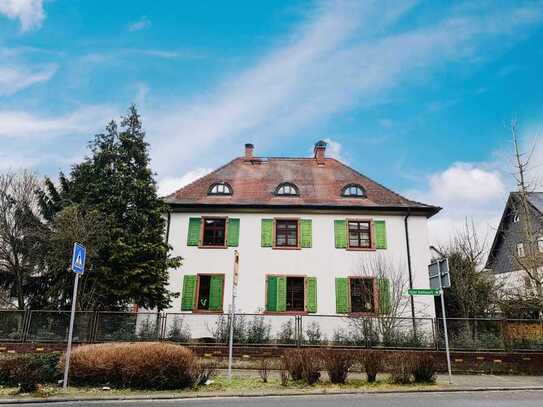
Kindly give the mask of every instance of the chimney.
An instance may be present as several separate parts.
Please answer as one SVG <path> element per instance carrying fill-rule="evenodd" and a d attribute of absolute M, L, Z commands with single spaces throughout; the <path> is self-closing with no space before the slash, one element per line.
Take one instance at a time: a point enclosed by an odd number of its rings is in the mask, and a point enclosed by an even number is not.
<path fill-rule="evenodd" d="M 254 145 L 249 143 L 248 143 L 246 144 L 245 145 L 245 159 L 246 161 L 250 161 L 253 160 L 253 155 Z"/>
<path fill-rule="evenodd" d="M 324 165 L 325 163 L 325 152 L 327 144 L 325 141 L 320 140 L 315 144 L 314 151 L 314 156 L 316 160 L 318 165 Z"/>

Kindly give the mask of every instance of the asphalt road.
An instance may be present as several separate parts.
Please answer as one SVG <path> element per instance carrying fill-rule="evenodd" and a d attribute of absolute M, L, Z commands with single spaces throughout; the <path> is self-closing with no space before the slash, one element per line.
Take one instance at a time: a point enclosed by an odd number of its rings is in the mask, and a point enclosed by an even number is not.
<path fill-rule="evenodd" d="M 181 400 L 163 400 L 115 401 L 70 402 L 48 403 L 44 405 L 48 407 L 66 407 L 71 406 L 82 407 L 86 406 L 121 407 L 172 407 L 176 406 L 187 407 L 302 407 L 361 407 L 483 407 L 500 407 L 504 406 L 525 407 L 543 407 L 543 391 L 508 391 L 506 392 L 472 392 L 448 393 L 386 394 L 368 394 L 354 395 L 320 396 L 273 397 L 265 398 L 224 398 Z M 15 404 L 19 407 L 36 407 L 36 404 Z"/>

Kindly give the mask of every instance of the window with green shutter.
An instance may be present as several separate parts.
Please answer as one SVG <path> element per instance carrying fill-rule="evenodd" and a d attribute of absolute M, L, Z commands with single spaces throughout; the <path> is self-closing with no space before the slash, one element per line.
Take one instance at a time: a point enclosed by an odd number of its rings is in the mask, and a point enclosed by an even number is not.
<path fill-rule="evenodd" d="M 312 246 L 312 220 L 308 219 L 301 219 L 300 221 L 301 233 L 301 247 L 304 248 L 311 248 Z"/>
<path fill-rule="evenodd" d="M 224 275 L 212 275 L 210 279 L 209 302 L 209 311 L 222 311 L 223 307 L 223 297 L 224 279 Z"/>
<path fill-rule="evenodd" d="M 335 247 L 338 248 L 346 248 L 347 246 L 346 231 L 346 221 L 344 220 L 334 220 L 334 225 Z"/>
<path fill-rule="evenodd" d="M 278 276 L 277 279 L 277 310 L 278 312 L 282 312 L 286 311 L 287 289 L 287 277 L 285 276 Z"/>
<path fill-rule="evenodd" d="M 181 304 L 181 311 L 192 311 L 194 303 L 194 299 L 196 291 L 196 287 L 197 275 L 185 275 L 183 279 L 182 297 Z"/>
<path fill-rule="evenodd" d="M 385 221 L 381 220 L 374 222 L 376 248 L 379 249 L 385 249 L 387 248 L 386 227 Z"/>
<path fill-rule="evenodd" d="M 262 219 L 261 224 L 261 246 L 264 247 L 272 247 L 273 241 L 273 219 Z"/>
<path fill-rule="evenodd" d="M 188 231 L 187 244 L 189 246 L 198 246 L 199 244 L 200 238 L 201 218 L 190 218 L 189 221 Z"/>
<path fill-rule="evenodd" d="M 377 280 L 379 300 L 379 313 L 384 314 L 390 314 L 392 310 L 392 301 L 390 284 L 390 280 L 383 278 L 378 278 Z"/>
<path fill-rule="evenodd" d="M 230 247 L 238 247 L 239 243 L 240 221 L 240 219 L 236 218 L 229 218 L 228 221 L 228 231 L 227 235 L 228 245 Z"/>
<path fill-rule="evenodd" d="M 336 308 L 336 313 L 349 313 L 349 302 L 348 297 L 349 293 L 348 286 L 348 278 L 336 278 L 335 281 Z"/>
<path fill-rule="evenodd" d="M 307 312 L 312 313 L 317 313 L 317 279 L 314 277 L 306 277 L 306 288 L 307 308 Z"/>

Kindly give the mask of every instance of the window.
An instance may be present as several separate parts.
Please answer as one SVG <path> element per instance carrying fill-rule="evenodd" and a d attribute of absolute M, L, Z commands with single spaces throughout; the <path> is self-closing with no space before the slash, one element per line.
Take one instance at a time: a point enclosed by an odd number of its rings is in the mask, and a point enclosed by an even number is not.
<path fill-rule="evenodd" d="M 313 313 L 317 313 L 317 279 L 314 277 L 275 275 L 266 275 L 266 301 L 265 308 L 266 312 L 284 312 L 299 313 L 304 312 Z"/>
<path fill-rule="evenodd" d="M 375 297 L 374 278 L 350 278 L 350 294 L 351 312 L 356 313 L 375 313 Z"/>
<path fill-rule="evenodd" d="M 194 275 L 184 275 L 183 280 L 182 296 L 181 301 L 181 310 L 184 311 L 222 312 L 223 308 L 224 274 L 198 274 Z"/>
<path fill-rule="evenodd" d="M 275 238 L 275 247 L 298 247 L 298 220 L 276 220 L 275 227 L 276 225 Z"/>
<path fill-rule="evenodd" d="M 516 212 L 514 212 L 513 219 L 513 223 L 518 223 L 520 219 L 520 215 Z"/>
<path fill-rule="evenodd" d="M 517 253 L 518 257 L 525 257 L 524 243 L 518 243 L 517 246 Z"/>
<path fill-rule="evenodd" d="M 198 277 L 199 283 L 198 288 L 197 305 L 197 309 L 202 310 L 209 310 L 210 290 L 211 275 L 200 275 Z"/>
<path fill-rule="evenodd" d="M 203 230 L 202 246 L 212 246 L 223 247 L 225 246 L 226 228 L 226 218 L 204 218 L 203 221 L 204 225 Z"/>
<path fill-rule="evenodd" d="M 348 238 L 349 248 L 372 248 L 371 235 L 370 230 L 371 230 L 369 221 L 348 221 Z"/>
<path fill-rule="evenodd" d="M 230 185 L 224 182 L 219 182 L 221 183 L 216 183 L 212 184 L 210 188 L 209 187 L 208 195 L 232 195 L 232 189 Z"/>
<path fill-rule="evenodd" d="M 305 286 L 304 277 L 287 277 L 286 282 L 287 280 L 286 294 L 287 292 L 286 305 L 286 311 L 305 311 Z"/>
<path fill-rule="evenodd" d="M 359 185 L 355 184 L 352 184 L 345 186 L 342 191 L 342 196 L 347 197 L 353 197 L 360 198 L 365 197 L 365 193 L 363 188 Z"/>
<path fill-rule="evenodd" d="M 543 253 L 543 237 L 539 237 L 537 241 L 537 245 L 539 253 Z"/>
<path fill-rule="evenodd" d="M 275 191 L 275 195 L 282 196 L 298 196 L 299 194 L 298 189 L 295 184 L 289 183 L 282 183 L 277 187 Z"/>

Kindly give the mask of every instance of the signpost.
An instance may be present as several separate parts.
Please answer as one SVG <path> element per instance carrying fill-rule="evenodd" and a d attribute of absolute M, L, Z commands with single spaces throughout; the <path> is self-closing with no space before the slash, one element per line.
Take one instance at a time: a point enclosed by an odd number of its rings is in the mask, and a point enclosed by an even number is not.
<path fill-rule="evenodd" d="M 75 274 L 70 320 L 68 341 L 65 359 L 65 364 L 63 384 L 63 389 L 66 390 L 68 385 L 68 377 L 70 361 L 73 333 L 78 285 L 79 277 L 84 273 L 86 256 L 86 248 L 82 245 L 78 243 L 74 243 L 71 265 L 71 269 Z"/>
<path fill-rule="evenodd" d="M 232 370 L 233 348 L 234 320 L 235 316 L 235 301 L 237 292 L 237 288 L 239 276 L 239 254 L 236 249 L 234 252 L 234 268 L 232 290 L 232 300 L 230 310 L 230 321 L 229 344 L 229 348 L 228 371 L 228 377 L 229 383 L 231 383 L 232 377 Z"/>

